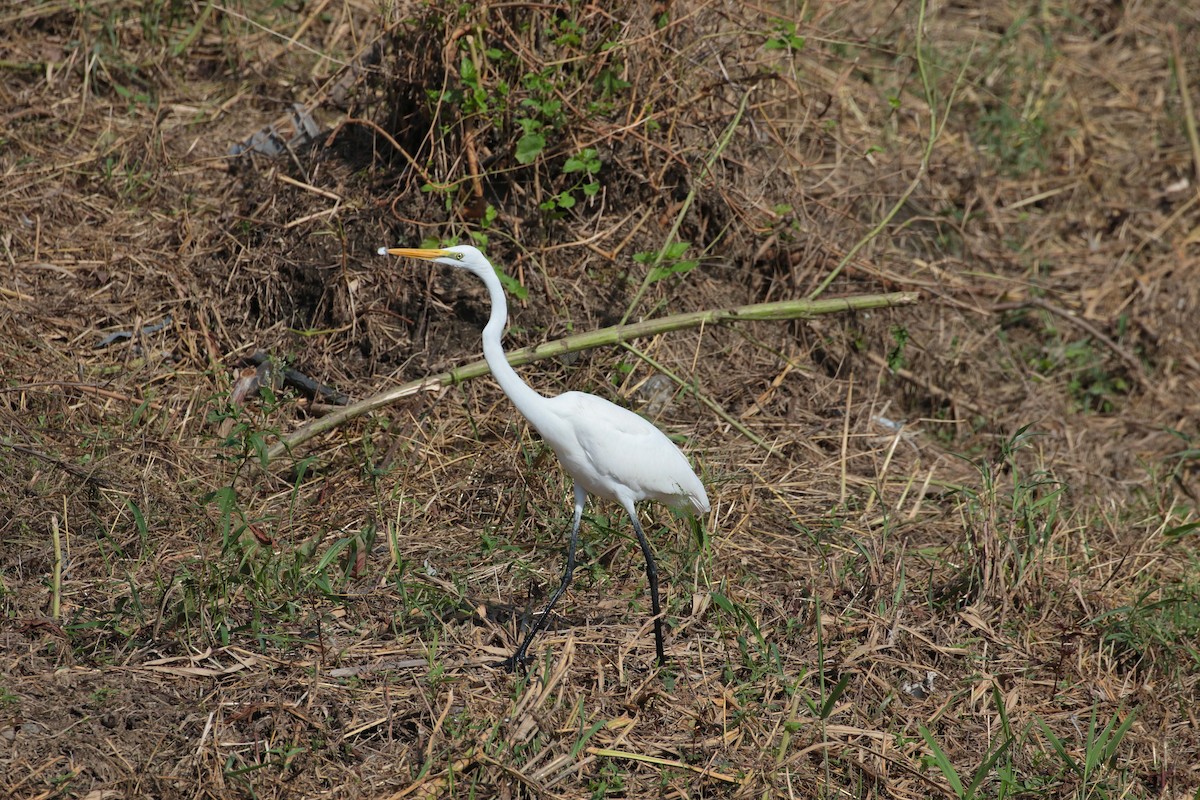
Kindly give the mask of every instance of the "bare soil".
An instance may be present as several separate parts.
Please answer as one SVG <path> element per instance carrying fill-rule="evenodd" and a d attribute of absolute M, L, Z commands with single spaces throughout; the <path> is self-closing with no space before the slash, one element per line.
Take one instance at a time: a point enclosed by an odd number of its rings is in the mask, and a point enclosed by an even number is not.
<path fill-rule="evenodd" d="M 978 773 L 982 796 L 1193 797 L 1200 793 L 1200 584 L 1196 540 L 1200 376 L 1199 13 L 1175 1 L 933 4 L 921 25 L 917 4 L 742 4 L 715 2 L 426 5 L 343 0 L 308 3 L 36 3 L 0 3 L 0 796 L 11 798 L 961 796 Z M 685 445 L 714 502 L 702 526 L 646 508 L 665 583 L 669 665 L 656 670 L 640 550 L 618 508 L 590 506 L 581 567 L 524 677 L 495 668 L 558 581 L 570 483 L 489 377 L 409 396 L 267 459 L 270 446 L 340 406 L 256 369 L 256 352 L 356 401 L 477 358 L 488 297 L 470 276 L 376 256 L 378 246 L 473 240 L 511 279 L 510 349 L 636 319 L 758 302 L 916 290 L 917 305 L 783 322 L 709 326 L 539 362 L 520 371 L 540 391 L 588 390 L 641 410 Z M 686 241 L 660 280 L 647 281 L 655 252 Z"/>

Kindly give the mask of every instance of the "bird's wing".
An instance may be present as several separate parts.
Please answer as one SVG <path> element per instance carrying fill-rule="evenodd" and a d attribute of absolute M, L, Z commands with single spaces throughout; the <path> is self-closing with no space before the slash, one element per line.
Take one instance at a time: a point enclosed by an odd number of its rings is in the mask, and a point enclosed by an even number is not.
<path fill-rule="evenodd" d="M 562 444 L 550 441 L 567 471 L 591 493 L 616 501 L 652 499 L 674 506 L 687 506 L 700 513 L 708 510 L 708 500 L 704 488 L 681 451 L 654 425 L 635 413 L 594 395 L 576 392 L 569 392 L 552 399 L 556 411 L 564 423 Z"/>

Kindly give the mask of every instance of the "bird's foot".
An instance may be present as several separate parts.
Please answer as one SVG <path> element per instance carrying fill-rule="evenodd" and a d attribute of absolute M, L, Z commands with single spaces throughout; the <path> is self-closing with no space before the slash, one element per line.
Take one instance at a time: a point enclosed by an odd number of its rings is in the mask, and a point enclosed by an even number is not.
<path fill-rule="evenodd" d="M 497 666 L 502 668 L 510 673 L 516 672 L 519 668 L 523 670 L 534 660 L 524 652 L 519 652 L 497 663 Z"/>

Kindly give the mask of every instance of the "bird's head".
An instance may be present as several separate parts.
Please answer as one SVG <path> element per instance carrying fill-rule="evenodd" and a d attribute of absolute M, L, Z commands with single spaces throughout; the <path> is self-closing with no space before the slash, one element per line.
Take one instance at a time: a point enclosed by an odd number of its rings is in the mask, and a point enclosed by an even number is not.
<path fill-rule="evenodd" d="M 468 270 L 482 277 L 487 274 L 494 274 L 494 268 L 482 253 L 472 245 L 456 245 L 446 248 L 430 249 L 394 248 L 381 247 L 377 252 L 381 255 L 391 255 L 419 259 Z"/>

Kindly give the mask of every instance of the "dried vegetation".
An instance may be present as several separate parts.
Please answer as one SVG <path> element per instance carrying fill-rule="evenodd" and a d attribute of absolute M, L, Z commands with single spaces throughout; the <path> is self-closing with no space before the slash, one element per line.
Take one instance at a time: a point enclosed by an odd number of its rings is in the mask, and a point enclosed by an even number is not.
<path fill-rule="evenodd" d="M 415 4 L 343 0 L 297 3 L 36 2 L 0 4 L 0 509 L 0 795 L 7 797 L 1009 797 L 1192 797 L 1199 789 L 1200 584 L 1196 543 L 1200 145 L 1194 126 L 1200 18 L 1186 3 L 1073 1 L 980 3 L 902 4 L 542 3 Z M 378 245 L 474 239 L 511 278 L 513 348 L 641 317 L 796 297 L 920 290 L 920 305 L 789 323 L 759 323 L 682 332 L 524 368 L 539 390 L 587 389 L 644 409 L 693 453 L 715 504 L 702 535 L 660 509 L 648 510 L 667 584 L 670 667 L 654 671 L 640 555 L 614 508 L 594 507 L 582 566 L 526 680 L 492 669 L 557 577 L 569 486 L 489 379 L 410 397 L 266 463 L 267 447 L 328 407 L 281 382 L 247 394 L 258 350 L 355 399 L 476 357 L 487 297 L 468 277 L 377 258 Z"/>

